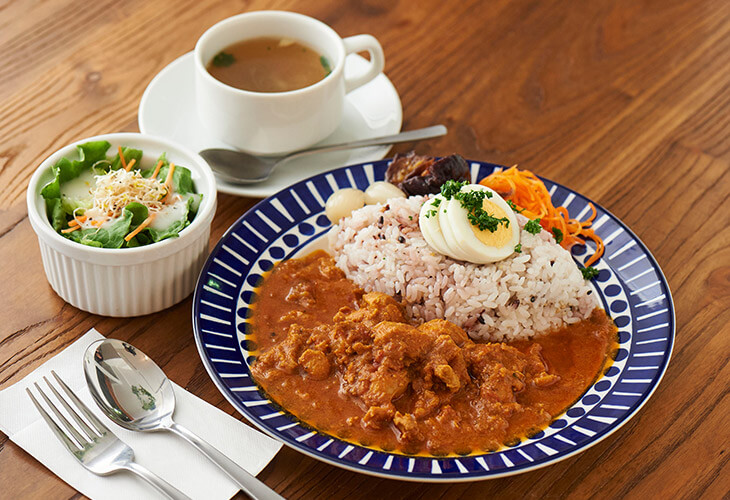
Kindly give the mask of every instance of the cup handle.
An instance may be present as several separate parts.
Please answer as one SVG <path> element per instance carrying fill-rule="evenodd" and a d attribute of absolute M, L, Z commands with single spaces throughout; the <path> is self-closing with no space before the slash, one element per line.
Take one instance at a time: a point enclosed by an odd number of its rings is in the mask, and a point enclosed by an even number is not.
<path fill-rule="evenodd" d="M 370 56 L 370 61 L 368 70 L 362 74 L 352 77 L 345 76 L 345 92 L 348 93 L 370 81 L 383 71 L 384 67 L 384 54 L 381 46 L 375 37 L 366 34 L 353 36 L 343 39 L 345 47 L 346 54 L 350 54 L 365 51 L 369 52 Z"/>

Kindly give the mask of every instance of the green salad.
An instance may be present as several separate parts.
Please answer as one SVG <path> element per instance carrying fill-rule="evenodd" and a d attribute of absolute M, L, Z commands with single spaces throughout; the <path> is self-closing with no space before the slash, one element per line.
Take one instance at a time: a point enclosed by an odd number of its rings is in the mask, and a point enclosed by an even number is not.
<path fill-rule="evenodd" d="M 194 219 L 202 199 L 202 194 L 196 193 L 190 170 L 169 162 L 164 152 L 153 165 L 143 166 L 143 150 L 120 146 L 114 156 L 107 155 L 111 145 L 108 141 L 93 141 L 78 145 L 78 159 L 62 158 L 51 167 L 54 178 L 42 188 L 41 193 L 45 200 L 48 218 L 55 230 L 64 237 L 84 245 L 107 248 L 139 247 L 174 237 Z"/>

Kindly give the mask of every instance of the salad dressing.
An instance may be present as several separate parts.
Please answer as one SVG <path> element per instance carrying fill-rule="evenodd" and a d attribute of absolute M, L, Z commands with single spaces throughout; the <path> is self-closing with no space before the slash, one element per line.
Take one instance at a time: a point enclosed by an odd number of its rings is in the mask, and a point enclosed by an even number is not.
<path fill-rule="evenodd" d="M 151 223 L 148 227 L 157 230 L 162 230 L 166 229 L 176 222 L 182 219 L 186 214 L 187 202 L 189 195 L 177 198 L 179 198 L 175 203 L 163 206 L 161 210 L 155 213 L 155 216 Z"/>
<path fill-rule="evenodd" d="M 77 177 L 61 184 L 61 196 L 72 203 L 82 204 L 83 206 L 90 207 L 92 204 L 91 196 L 95 185 L 95 177 L 91 169 L 89 169 L 84 171 Z"/>

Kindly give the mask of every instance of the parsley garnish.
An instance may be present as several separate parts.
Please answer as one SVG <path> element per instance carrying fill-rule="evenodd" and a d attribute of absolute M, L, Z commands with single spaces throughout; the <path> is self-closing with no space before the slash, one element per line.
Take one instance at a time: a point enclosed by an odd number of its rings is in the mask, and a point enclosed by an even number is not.
<path fill-rule="evenodd" d="M 522 252 L 522 246 L 520 242 L 519 244 L 515 245 L 514 250 L 515 252 L 520 253 Z"/>
<path fill-rule="evenodd" d="M 437 208 L 441 203 L 442 199 L 440 198 L 434 198 L 427 202 L 428 204 L 429 202 L 432 209 L 427 211 L 425 214 L 425 218 L 430 218 L 432 216 L 436 216 L 438 212 Z"/>
<path fill-rule="evenodd" d="M 527 222 L 524 227 L 524 230 L 532 234 L 538 234 L 542 229 L 542 228 L 539 223 L 540 223 L 541 218 L 537 218 Z"/>
<path fill-rule="evenodd" d="M 457 193 L 461 190 L 461 188 L 469 184 L 469 181 L 463 181 L 447 180 L 441 187 L 441 194 L 447 199 L 451 199 Z"/>
<path fill-rule="evenodd" d="M 495 232 L 501 222 L 505 227 L 509 227 L 509 220 L 507 217 L 497 218 L 486 212 L 483 208 L 483 201 L 492 197 L 494 195 L 489 191 L 482 190 L 460 191 L 463 187 L 469 185 L 468 181 L 460 181 L 449 180 L 441 186 L 441 195 L 446 199 L 456 199 L 467 212 L 467 217 L 471 224 L 478 227 L 482 231 L 487 230 Z"/>
<path fill-rule="evenodd" d="M 474 211 L 469 212 L 467 216 L 472 225 L 477 226 L 481 231 L 488 230 L 491 232 L 495 232 L 498 228 L 499 224 L 504 223 L 505 227 L 509 227 L 509 221 L 508 217 L 498 218 L 490 215 L 482 209 L 479 209 Z"/>
<path fill-rule="evenodd" d="M 329 75 L 332 71 L 330 64 L 328 60 L 325 56 L 320 56 L 320 62 L 327 75 Z"/>
<path fill-rule="evenodd" d="M 227 67 L 233 64 L 236 60 L 232 54 L 222 51 L 213 57 L 212 62 L 214 66 Z"/>
<path fill-rule="evenodd" d="M 514 212 L 518 213 L 522 213 L 525 209 L 520 209 L 510 200 L 505 200 L 506 202 Z"/>
<path fill-rule="evenodd" d="M 563 234 L 561 230 L 557 228 L 553 227 L 552 230 L 556 241 L 559 245 L 563 240 Z"/>
<path fill-rule="evenodd" d="M 585 280 L 590 280 L 594 278 L 599 274 L 599 270 L 595 268 L 591 267 L 583 267 L 585 268 L 580 268 L 581 272 Z"/>

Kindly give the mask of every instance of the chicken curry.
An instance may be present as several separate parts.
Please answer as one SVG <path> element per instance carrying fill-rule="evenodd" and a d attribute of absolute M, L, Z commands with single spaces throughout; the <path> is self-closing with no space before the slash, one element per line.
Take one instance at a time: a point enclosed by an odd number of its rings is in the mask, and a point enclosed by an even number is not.
<path fill-rule="evenodd" d="M 460 455 L 495 450 L 506 444 L 511 444 L 547 426 L 553 419 L 575 402 L 612 361 L 612 354 L 617 348 L 617 328 L 603 310 L 597 308 L 589 318 L 527 341 L 492 343 L 472 341 L 459 327 L 445 320 L 432 320 L 417 326 L 409 324 L 399 303 L 387 294 L 366 293 L 349 281 L 327 253 L 320 250 L 300 259 L 291 259 L 278 265 L 260 287 L 252 318 L 253 334 L 258 356 L 251 369 L 256 380 L 275 402 L 318 430 L 364 446 L 409 454 Z"/>

